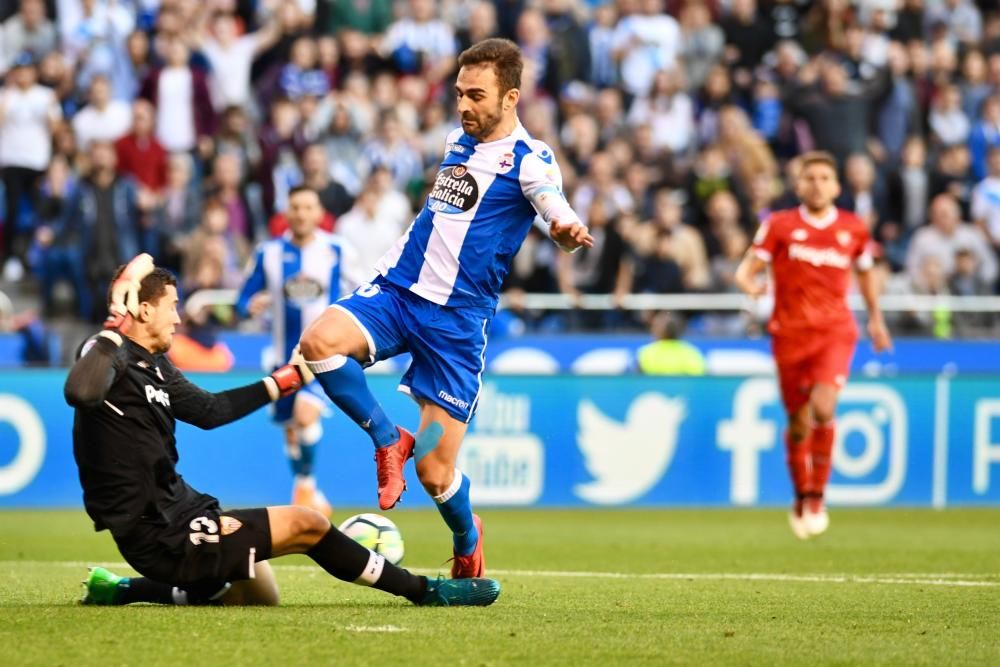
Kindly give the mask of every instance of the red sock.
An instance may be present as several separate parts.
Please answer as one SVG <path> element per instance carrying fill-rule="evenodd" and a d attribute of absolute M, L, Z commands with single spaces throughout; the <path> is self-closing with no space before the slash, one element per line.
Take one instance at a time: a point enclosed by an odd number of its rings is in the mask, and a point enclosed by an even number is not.
<path fill-rule="evenodd" d="M 786 451 L 786 460 L 796 497 L 800 499 L 810 493 L 811 489 L 810 444 L 811 437 L 809 436 L 798 442 L 792 440 L 790 433 L 786 431 L 785 435 Z"/>
<path fill-rule="evenodd" d="M 832 421 L 827 423 L 814 425 L 810 442 L 812 473 L 812 491 L 822 497 L 831 473 L 832 459 L 832 453 L 834 445 L 835 423 Z"/>

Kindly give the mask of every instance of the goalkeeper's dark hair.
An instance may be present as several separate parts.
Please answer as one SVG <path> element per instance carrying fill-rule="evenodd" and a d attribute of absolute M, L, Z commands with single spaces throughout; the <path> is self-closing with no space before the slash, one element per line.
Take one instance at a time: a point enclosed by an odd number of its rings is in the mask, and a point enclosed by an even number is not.
<path fill-rule="evenodd" d="M 509 40 L 500 38 L 490 38 L 477 43 L 464 51 L 459 56 L 458 63 L 459 67 L 491 65 L 495 73 L 501 97 L 511 89 L 520 88 L 523 63 L 521 52 L 517 44 Z"/>
<path fill-rule="evenodd" d="M 141 281 L 138 299 L 140 303 L 145 302 L 155 303 L 166 294 L 166 286 L 178 287 L 176 275 L 165 269 L 157 267 Z M 111 280 L 111 284 L 120 277 L 127 265 L 123 264 L 117 268 Z M 107 306 L 111 305 L 111 287 L 109 286 L 107 297 Z"/>

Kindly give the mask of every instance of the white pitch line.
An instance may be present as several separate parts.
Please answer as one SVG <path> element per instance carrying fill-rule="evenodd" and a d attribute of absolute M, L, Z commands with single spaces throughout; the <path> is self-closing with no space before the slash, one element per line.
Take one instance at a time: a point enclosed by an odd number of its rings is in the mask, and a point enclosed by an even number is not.
<path fill-rule="evenodd" d="M 684 581 L 764 581 L 779 582 L 943 586 L 960 587 L 1000 587 L 1000 574 L 946 573 L 887 573 L 876 575 L 838 574 L 729 573 L 637 573 L 582 571 L 492 569 L 487 573 L 491 576 L 566 579 L 610 579 Z M 129 566 L 123 562 L 9 560 L 0 562 L 0 569 L 20 565 L 84 568 L 96 565 L 124 568 Z M 274 569 L 315 573 L 322 573 L 323 569 L 312 565 L 285 565 L 274 563 Z M 438 568 L 409 568 L 412 572 L 434 576 L 442 571 Z"/>

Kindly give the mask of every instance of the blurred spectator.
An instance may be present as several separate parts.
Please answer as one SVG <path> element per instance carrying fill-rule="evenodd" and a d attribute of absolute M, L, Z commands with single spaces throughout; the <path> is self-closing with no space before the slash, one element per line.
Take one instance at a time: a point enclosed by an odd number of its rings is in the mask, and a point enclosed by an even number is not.
<path fill-rule="evenodd" d="M 873 232 L 880 223 L 888 221 L 888 203 L 883 184 L 877 181 L 874 162 L 866 154 L 858 153 L 850 156 L 844 166 L 844 178 L 843 191 L 837 203 L 839 207 L 853 211 L 868 227 Z"/>
<path fill-rule="evenodd" d="M 609 153 L 597 153 L 591 159 L 587 177 L 577 189 L 572 202 L 575 211 L 588 211 L 596 204 L 601 204 L 602 211 L 609 211 L 606 215 L 615 216 L 626 212 L 630 212 L 634 209 L 635 203 L 627 188 L 618 180 L 614 161 Z"/>
<path fill-rule="evenodd" d="M 318 0 L 317 28 L 325 33 L 333 33 L 340 29 L 346 28 L 367 35 L 378 35 L 384 33 L 392 19 L 392 2 L 388 0 Z"/>
<path fill-rule="evenodd" d="M 409 0 L 409 15 L 396 21 L 389 26 L 381 45 L 384 55 L 391 60 L 399 72 L 405 74 L 420 74 L 433 85 L 440 84 L 453 71 L 456 55 L 456 41 L 451 27 L 437 17 L 437 9 L 434 0 Z"/>
<path fill-rule="evenodd" d="M 955 255 L 955 268 L 950 278 L 948 287 L 951 294 L 958 296 L 986 296 L 994 293 L 994 286 L 983 280 L 978 264 L 978 260 L 975 254 L 967 248 L 959 248 Z M 995 320 L 995 313 L 989 312 L 956 312 L 952 317 L 953 324 L 958 335 L 962 337 L 969 337 L 989 335 L 992 331 Z"/>
<path fill-rule="evenodd" d="M 197 225 L 201 215 L 201 191 L 193 179 L 193 162 L 189 154 L 177 153 L 168 157 L 166 181 L 160 193 L 160 204 L 155 214 L 155 228 L 160 234 L 159 254 L 156 259 L 159 264 L 176 272 L 180 270 L 184 239 Z"/>
<path fill-rule="evenodd" d="M 894 270 L 899 270 L 904 265 L 906 245 L 914 231 L 926 223 L 928 205 L 931 195 L 931 185 L 928 169 L 925 143 L 922 138 L 915 136 L 908 139 L 903 151 L 899 168 L 890 175 L 887 188 L 887 217 L 877 230 L 877 239 L 883 246 L 887 258 Z"/>
<path fill-rule="evenodd" d="M 6 69 L 19 54 L 26 51 L 38 55 L 45 54 L 57 48 L 57 36 L 54 24 L 46 17 L 44 0 L 21 0 L 19 12 L 4 21 L 0 33 L 0 67 Z"/>
<path fill-rule="evenodd" d="M 694 135 L 694 112 L 691 100 L 684 91 L 682 71 L 675 69 L 657 71 L 648 94 L 636 98 L 629 111 L 628 120 L 631 125 L 650 125 L 656 148 L 669 150 L 674 154 L 682 154 L 686 152 Z"/>
<path fill-rule="evenodd" d="M 110 142 L 93 141 L 89 149 L 90 173 L 81 181 L 73 199 L 68 204 L 63 225 L 55 234 L 54 242 L 60 246 L 78 248 L 85 261 L 85 282 L 80 295 L 81 311 L 93 322 L 100 322 L 106 313 L 105 297 L 110 280 L 116 269 L 136 255 L 144 244 L 137 226 L 138 214 L 137 190 L 131 180 L 116 173 L 117 159 L 114 147 Z"/>
<path fill-rule="evenodd" d="M 302 177 L 302 183 L 317 192 L 324 209 L 330 214 L 338 218 L 350 210 L 353 204 L 353 199 L 342 185 L 331 178 L 328 155 L 325 146 L 321 144 L 312 144 L 304 150 L 301 161 Z"/>
<path fill-rule="evenodd" d="M 948 38 L 953 42 L 967 44 L 978 42 L 982 35 L 982 19 L 979 10 L 971 0 L 928 0 L 925 16 L 925 28 L 930 29 L 939 24 L 946 26 Z"/>
<path fill-rule="evenodd" d="M 618 230 L 614 206 L 596 198 L 585 211 L 590 231 L 594 238 L 594 246 L 572 253 L 559 253 L 557 275 L 560 291 L 575 300 L 584 294 L 614 294 L 619 297 L 627 293 L 631 287 L 628 283 L 628 269 L 625 261 L 627 249 L 625 242 Z M 579 319 L 580 323 L 587 328 L 600 328 L 620 323 L 617 314 L 609 312 L 592 311 L 583 314 Z"/>
<path fill-rule="evenodd" d="M 79 110 L 73 118 L 72 123 L 79 149 L 85 151 L 94 140 L 115 142 L 127 134 L 132 123 L 132 113 L 128 102 L 112 99 L 110 85 L 107 78 L 101 74 L 91 79 L 88 105 Z"/>
<path fill-rule="evenodd" d="M 971 194 L 973 183 L 970 172 L 971 158 L 971 153 L 966 146 L 957 145 L 943 148 L 931 173 L 931 198 L 943 193 L 951 194 L 959 203 L 964 214 L 970 210 Z"/>
<path fill-rule="evenodd" d="M 650 332 L 655 340 L 643 346 L 637 351 L 637 367 L 640 373 L 647 375 L 676 376 L 692 375 L 696 376 L 705 374 L 706 370 L 705 358 L 698 348 L 687 342 L 680 340 L 682 325 L 679 319 L 666 312 L 661 312 L 654 315 L 650 324 Z"/>
<path fill-rule="evenodd" d="M 189 152 L 200 146 L 203 148 L 215 129 L 214 113 L 204 73 L 189 66 L 189 49 L 181 39 L 175 38 L 166 42 L 164 65 L 151 71 L 143 83 L 141 97 L 151 102 L 157 111 L 156 122 L 156 136 L 165 149 L 171 152 Z"/>
<path fill-rule="evenodd" d="M 982 52 L 978 50 L 970 50 L 964 55 L 960 85 L 963 112 L 970 121 L 979 117 L 981 105 L 992 90 L 987 80 L 986 61 Z"/>
<path fill-rule="evenodd" d="M 692 0 L 685 4 L 679 17 L 682 34 L 682 42 L 680 57 L 684 65 L 689 88 L 699 88 L 707 76 L 709 70 L 722 58 L 725 45 L 725 37 L 723 31 L 711 22 L 711 14 L 707 5 L 699 0 Z"/>
<path fill-rule="evenodd" d="M 910 75 L 910 58 L 904 46 L 898 42 L 892 42 L 888 48 L 888 90 L 879 107 L 876 120 L 876 135 L 889 164 L 894 164 L 898 159 L 906 139 L 909 135 L 920 130 L 921 123 L 919 99 Z"/>
<path fill-rule="evenodd" d="M 619 69 L 623 87 L 628 94 L 634 96 L 643 96 L 650 93 L 657 71 L 676 68 L 682 41 L 680 27 L 673 17 L 664 13 L 664 0 L 635 0 L 633 12 L 622 16 L 616 26 L 613 39 L 615 57 L 620 63 Z M 621 6 L 631 8 L 629 3 Z"/>
<path fill-rule="evenodd" d="M 937 97 L 932 104 L 932 108 L 928 120 L 928 124 L 935 138 L 940 144 L 947 145 L 965 143 L 968 139 L 971 128 L 970 122 L 962 108 L 961 92 L 958 86 L 950 84 L 940 89 Z"/>
<path fill-rule="evenodd" d="M 757 0 L 733 0 L 729 16 L 723 19 L 721 24 L 726 40 L 725 59 L 727 66 L 733 68 L 734 74 L 744 87 L 749 86 L 751 73 L 757 68 L 775 38 L 771 25 L 760 15 Z"/>
<path fill-rule="evenodd" d="M 251 68 L 255 57 L 272 46 L 280 37 L 280 28 L 276 22 L 269 22 L 259 31 L 242 35 L 238 34 L 237 17 L 228 13 L 218 13 L 212 21 L 212 36 L 203 40 L 201 48 L 211 67 L 212 73 L 210 78 L 212 98 L 216 111 L 220 113 L 229 106 L 242 107 L 251 103 Z"/>
<path fill-rule="evenodd" d="M 889 80 L 884 71 L 865 84 L 860 84 L 855 91 L 850 88 L 846 70 L 842 64 L 832 58 L 824 58 L 818 66 L 809 64 L 801 69 L 798 87 L 789 92 L 784 101 L 787 108 L 806 121 L 817 148 L 831 152 L 841 165 L 850 153 L 863 151 L 867 148 L 868 131 L 873 119 L 874 102 L 883 94 Z M 818 80 L 819 86 L 811 85 Z"/>
<path fill-rule="evenodd" d="M 928 289 L 932 287 L 922 283 L 928 272 L 933 273 L 937 268 L 927 268 L 927 258 L 933 257 L 943 275 L 942 279 L 946 284 L 948 277 L 955 271 L 955 254 L 960 249 L 968 250 L 976 257 L 979 275 L 982 281 L 991 285 L 995 283 L 998 272 L 997 258 L 980 228 L 962 222 L 958 203 L 950 195 L 937 195 L 930 205 L 930 224 L 918 230 L 911 241 L 906 262 L 906 269 L 914 285 Z"/>
<path fill-rule="evenodd" d="M 7 83 L 0 92 L 0 177 L 3 181 L 5 202 L 3 236 L 7 245 L 0 249 L 4 278 L 15 282 L 20 279 L 23 269 L 21 261 L 33 232 L 33 216 L 38 206 L 38 180 L 47 167 L 51 156 L 51 133 L 61 116 L 60 108 L 52 91 L 36 83 L 35 59 L 28 53 L 22 53 L 15 60 Z M 22 199 L 27 199 L 29 210 L 22 209 Z"/>
<path fill-rule="evenodd" d="M 548 51 L 549 62 L 546 73 L 546 79 L 552 92 L 561 92 L 570 81 L 588 81 L 591 70 L 590 43 L 586 31 L 577 19 L 575 12 L 575 0 L 542 0 L 541 6 L 551 42 Z"/>
<path fill-rule="evenodd" d="M 708 260 L 703 239 L 697 230 L 683 222 L 683 209 L 678 199 L 678 194 L 666 189 L 656 191 L 654 199 L 654 215 L 649 224 L 659 233 L 669 237 L 670 257 L 675 260 L 680 270 L 684 290 L 693 291 L 705 291 L 709 289 L 711 280 Z"/>
<path fill-rule="evenodd" d="M 207 258 L 216 260 L 223 269 L 222 274 L 221 287 L 235 289 L 242 283 L 242 270 L 250 256 L 251 246 L 243 236 L 234 232 L 234 226 L 225 206 L 216 201 L 209 201 L 204 207 L 200 223 L 184 242 L 181 279 L 183 284 L 188 285 L 197 284 L 198 274 Z"/>
<path fill-rule="evenodd" d="M 488 0 L 479 0 L 470 7 L 466 27 L 457 31 L 456 35 L 458 51 L 463 51 L 478 42 L 498 35 L 497 14 L 496 5 Z"/>
<path fill-rule="evenodd" d="M 131 118 L 132 122 L 131 132 L 115 141 L 119 173 L 132 177 L 139 185 L 154 193 L 159 193 L 167 184 L 167 153 L 154 135 L 155 111 L 148 101 L 139 99 L 132 104 Z"/>
<path fill-rule="evenodd" d="M 248 242 L 265 238 L 265 215 L 259 195 L 253 188 L 244 186 L 240 163 L 236 154 L 222 153 L 214 160 L 211 177 L 211 185 L 206 191 L 206 199 L 222 207 L 226 213 L 227 232 Z"/>
<path fill-rule="evenodd" d="M 986 168 L 987 154 L 991 148 L 1000 145 L 1000 95 L 991 95 L 984 100 L 980 112 L 980 118 L 973 126 L 969 139 L 969 148 L 971 153 L 972 169 L 972 177 L 979 181 L 986 176 Z"/>
<path fill-rule="evenodd" d="M 376 263 L 396 242 L 400 238 L 402 231 L 397 222 L 391 219 L 379 217 L 379 202 L 377 193 L 374 187 L 368 187 L 359 194 L 351 209 L 339 218 L 336 229 L 337 234 L 345 238 L 359 253 L 359 264 L 365 271 L 373 270 Z"/>
<path fill-rule="evenodd" d="M 280 70 L 277 82 L 277 94 L 294 101 L 299 100 L 304 97 L 322 98 L 329 90 L 330 83 L 325 72 L 319 68 L 318 51 L 316 41 L 309 36 L 302 36 L 295 40 L 292 45 L 289 63 L 283 66 Z"/>
<path fill-rule="evenodd" d="M 631 251 L 624 263 L 623 287 L 634 293 L 667 294 L 684 292 L 683 271 L 675 258 L 674 241 L 670 232 L 652 225 L 644 225 L 636 229 L 632 238 Z"/>
<path fill-rule="evenodd" d="M 995 248 L 1000 248 L 1000 146 L 996 146 L 990 149 L 988 159 L 988 176 L 974 187 L 971 198 L 971 216 L 973 221 L 984 233 Z"/>
<path fill-rule="evenodd" d="M 363 145 L 361 151 L 364 172 L 368 173 L 377 166 L 384 166 L 389 169 L 398 188 L 406 191 L 423 177 L 423 162 L 419 151 L 407 140 L 403 128 L 395 111 L 387 110 L 380 114 L 376 136 Z"/>
<path fill-rule="evenodd" d="M 615 36 L 615 29 L 617 18 L 615 5 L 611 2 L 595 6 L 592 16 L 592 22 L 589 27 L 588 34 L 588 43 L 591 56 L 591 69 L 589 80 L 596 86 L 600 88 L 614 86 L 619 80 L 616 57 Z"/>

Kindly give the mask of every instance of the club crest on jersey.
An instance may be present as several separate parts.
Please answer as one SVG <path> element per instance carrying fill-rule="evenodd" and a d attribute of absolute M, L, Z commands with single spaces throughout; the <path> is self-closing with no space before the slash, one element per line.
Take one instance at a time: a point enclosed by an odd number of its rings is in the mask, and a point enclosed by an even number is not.
<path fill-rule="evenodd" d="M 791 234 L 792 239 L 798 241 L 805 241 L 808 237 L 808 232 L 803 229 L 794 229 Z"/>
<path fill-rule="evenodd" d="M 450 167 L 445 167 L 437 174 L 432 190 L 428 196 L 427 205 L 431 211 L 457 214 L 469 211 L 475 206 L 479 196 L 477 183 L 464 164 Z"/>
<path fill-rule="evenodd" d="M 839 244 L 844 247 L 848 246 L 851 240 L 851 235 L 849 231 L 841 230 L 836 232 L 836 238 Z"/>
<path fill-rule="evenodd" d="M 512 153 L 505 153 L 498 158 L 497 174 L 507 174 L 514 166 L 515 155 Z"/>
<path fill-rule="evenodd" d="M 322 285 L 315 279 L 311 277 L 300 273 L 293 276 L 284 283 L 283 289 L 285 297 L 291 303 L 301 303 L 310 302 L 323 297 L 324 290 Z"/>

